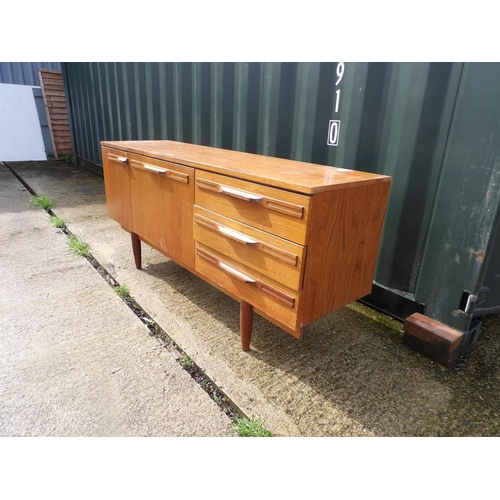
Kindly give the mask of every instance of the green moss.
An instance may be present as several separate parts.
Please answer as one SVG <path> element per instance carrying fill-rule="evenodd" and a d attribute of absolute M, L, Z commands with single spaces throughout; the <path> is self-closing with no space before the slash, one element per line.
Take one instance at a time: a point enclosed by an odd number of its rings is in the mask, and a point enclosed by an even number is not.
<path fill-rule="evenodd" d="M 392 318 L 387 315 L 366 306 L 358 302 L 354 302 L 346 306 L 350 309 L 374 320 L 386 327 L 401 333 L 403 332 L 403 324 L 399 321 Z"/>

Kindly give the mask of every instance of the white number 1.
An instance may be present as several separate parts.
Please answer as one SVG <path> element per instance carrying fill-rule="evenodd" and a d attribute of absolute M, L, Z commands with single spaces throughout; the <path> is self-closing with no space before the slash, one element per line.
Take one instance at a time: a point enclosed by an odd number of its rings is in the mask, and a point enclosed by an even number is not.
<path fill-rule="evenodd" d="M 343 62 L 339 62 L 336 69 L 336 73 L 338 77 L 338 78 L 335 84 L 337 86 L 340 82 L 342 79 L 344 72 L 345 66 Z M 335 108 L 335 113 L 337 113 L 339 108 L 340 94 L 340 89 L 338 89 L 337 91 L 336 89 Z"/>

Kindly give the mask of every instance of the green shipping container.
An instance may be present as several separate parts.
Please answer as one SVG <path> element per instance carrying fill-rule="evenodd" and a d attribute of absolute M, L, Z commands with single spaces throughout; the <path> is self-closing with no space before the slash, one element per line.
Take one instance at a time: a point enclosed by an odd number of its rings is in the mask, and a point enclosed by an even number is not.
<path fill-rule="evenodd" d="M 483 316 L 500 312 L 500 63 L 303 63 L 63 63 L 63 69 L 75 155 L 81 165 L 100 170 L 100 140 L 175 140 L 390 175 L 393 179 L 373 292 L 362 301 L 402 320 L 417 312 L 461 332 L 460 354 L 476 342 Z"/>

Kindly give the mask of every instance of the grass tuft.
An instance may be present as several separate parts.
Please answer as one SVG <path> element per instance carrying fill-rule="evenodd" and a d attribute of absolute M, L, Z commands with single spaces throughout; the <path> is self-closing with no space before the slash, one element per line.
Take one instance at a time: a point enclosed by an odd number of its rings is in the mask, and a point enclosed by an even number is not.
<path fill-rule="evenodd" d="M 236 418 L 235 423 L 233 427 L 237 434 L 241 437 L 273 437 L 275 435 L 265 429 L 260 421 L 257 421 L 246 418 Z"/>
<path fill-rule="evenodd" d="M 180 364 L 184 367 L 189 367 L 194 366 L 194 362 L 188 355 L 184 353 L 180 362 Z"/>
<path fill-rule="evenodd" d="M 70 253 L 76 256 L 91 257 L 91 253 L 90 252 L 88 243 L 84 242 L 78 237 L 74 235 L 70 235 L 68 240 L 69 250 L 70 248 Z"/>
<path fill-rule="evenodd" d="M 29 206 L 39 207 L 47 211 L 51 210 L 51 208 L 55 205 L 55 201 L 51 198 L 46 196 L 42 196 L 34 195 L 36 196 L 32 196 L 28 203 Z"/>
<path fill-rule="evenodd" d="M 72 155 L 70 153 L 66 153 L 60 152 L 58 155 L 58 157 L 62 159 L 67 163 L 72 163 L 73 161 Z"/>
<path fill-rule="evenodd" d="M 122 284 L 115 289 L 115 290 L 119 297 L 120 296 L 122 298 L 128 298 L 130 295 L 130 291 L 126 284 Z"/>
<path fill-rule="evenodd" d="M 51 223 L 56 227 L 60 229 L 65 230 L 67 229 L 66 222 L 64 218 L 56 216 L 50 216 L 49 218 Z"/>

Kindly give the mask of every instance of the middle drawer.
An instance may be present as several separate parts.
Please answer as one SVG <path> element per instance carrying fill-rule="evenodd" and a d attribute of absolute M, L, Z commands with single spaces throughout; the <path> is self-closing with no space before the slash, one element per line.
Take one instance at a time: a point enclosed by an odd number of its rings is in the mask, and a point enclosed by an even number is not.
<path fill-rule="evenodd" d="M 194 213 L 193 235 L 195 240 L 238 262 L 243 264 L 292 289 L 298 291 L 302 285 L 302 272 L 306 249 L 302 246 L 283 239 L 199 207 L 195 206 Z"/>

